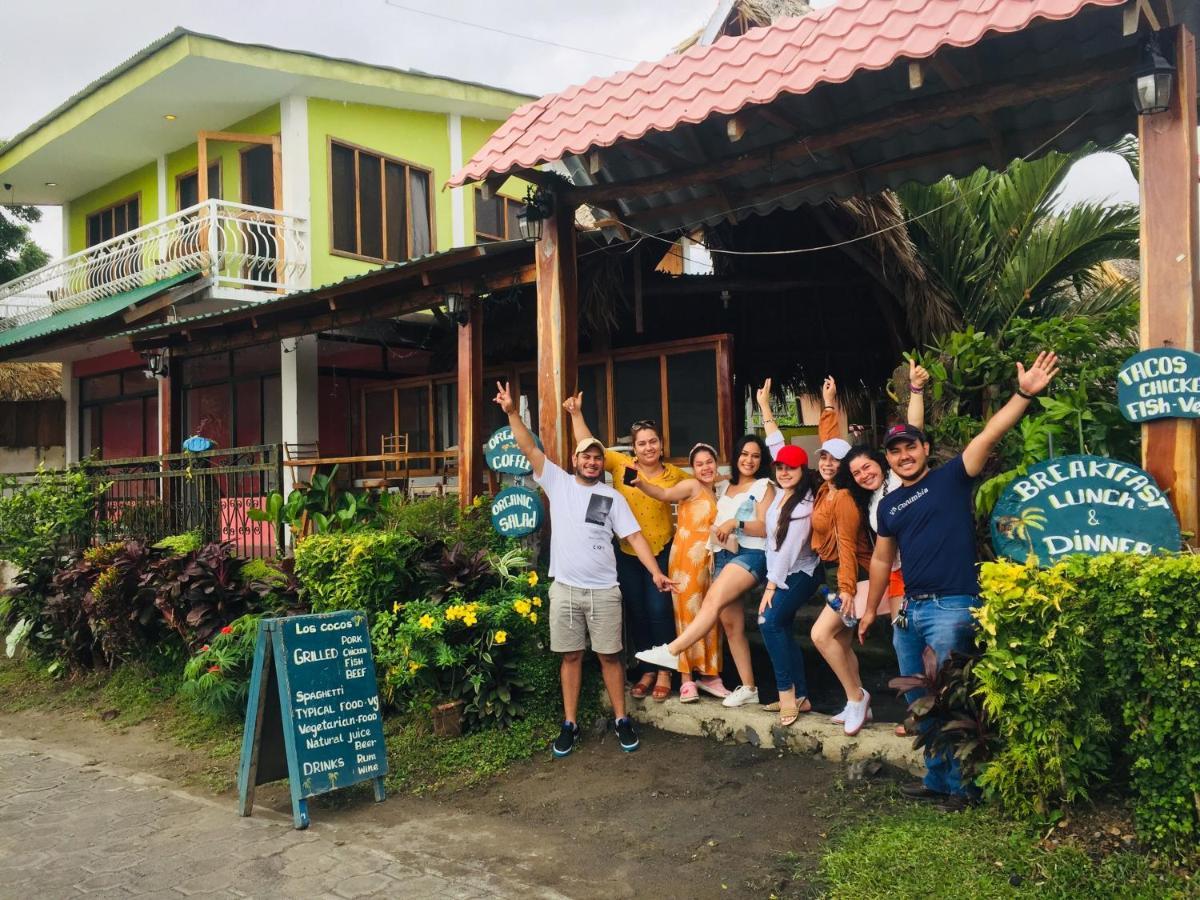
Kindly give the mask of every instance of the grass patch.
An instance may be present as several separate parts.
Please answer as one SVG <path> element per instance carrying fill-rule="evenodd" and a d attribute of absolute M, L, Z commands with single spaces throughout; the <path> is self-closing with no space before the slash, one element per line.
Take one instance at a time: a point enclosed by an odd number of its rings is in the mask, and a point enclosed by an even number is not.
<path fill-rule="evenodd" d="M 1096 863 L 1081 851 L 1070 847 L 1048 850 L 1038 846 L 1037 835 L 986 807 L 949 815 L 928 807 L 903 806 L 882 810 L 872 821 L 846 828 L 837 835 L 819 865 L 819 895 L 834 900 L 909 897 L 986 900 L 1030 897 L 1087 900 L 1107 898 L 1197 897 L 1196 886 L 1173 874 L 1161 860 L 1132 852 L 1117 852 Z"/>
<path fill-rule="evenodd" d="M 394 718 L 384 722 L 389 758 L 389 773 L 386 780 L 389 791 L 419 794 L 447 786 L 466 787 L 501 773 L 513 763 L 526 759 L 545 747 L 558 730 L 558 720 L 522 720 L 505 729 L 486 729 L 456 738 L 442 738 L 432 735 L 427 721 Z"/>

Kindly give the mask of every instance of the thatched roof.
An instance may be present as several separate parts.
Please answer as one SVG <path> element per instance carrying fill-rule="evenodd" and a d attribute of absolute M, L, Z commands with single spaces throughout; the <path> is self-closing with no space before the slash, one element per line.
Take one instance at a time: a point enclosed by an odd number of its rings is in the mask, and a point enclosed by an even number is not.
<path fill-rule="evenodd" d="M 61 396 L 61 366 L 56 363 L 0 363 L 0 402 L 39 400 L 57 398 Z"/>
<path fill-rule="evenodd" d="M 679 53 L 698 43 L 709 28 L 717 34 L 735 36 L 743 34 L 750 28 L 768 25 L 780 18 L 805 16 L 812 10 L 809 4 L 800 0 L 733 0 L 717 0 L 716 9 L 705 28 L 687 38 L 673 49 Z M 722 22 L 713 21 L 718 17 L 722 17 Z"/>

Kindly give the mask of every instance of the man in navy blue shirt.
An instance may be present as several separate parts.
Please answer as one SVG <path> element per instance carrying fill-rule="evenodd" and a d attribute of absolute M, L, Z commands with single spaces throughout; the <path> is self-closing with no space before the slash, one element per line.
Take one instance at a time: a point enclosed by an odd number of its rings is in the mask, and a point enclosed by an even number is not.
<path fill-rule="evenodd" d="M 859 641 L 864 640 L 875 619 L 898 552 L 905 584 L 904 613 L 896 617 L 893 640 L 902 676 L 922 674 L 924 648 L 932 648 L 941 664 L 952 651 L 972 653 L 976 624 L 973 612 L 978 603 L 977 561 L 972 500 L 973 483 L 1001 438 L 1015 426 L 1035 396 L 1044 390 L 1058 371 L 1054 352 L 1042 352 L 1028 370 L 1017 362 L 1017 390 L 960 455 L 933 470 L 928 467 L 929 443 L 920 429 L 908 424 L 893 426 L 885 437 L 885 451 L 891 469 L 900 478 L 901 486 L 882 497 L 878 510 L 878 536 L 871 563 L 867 609 L 859 624 Z M 958 763 L 951 756 L 927 754 L 925 780 L 901 788 L 907 798 L 953 802 L 971 796 L 971 787 L 962 784 Z"/>

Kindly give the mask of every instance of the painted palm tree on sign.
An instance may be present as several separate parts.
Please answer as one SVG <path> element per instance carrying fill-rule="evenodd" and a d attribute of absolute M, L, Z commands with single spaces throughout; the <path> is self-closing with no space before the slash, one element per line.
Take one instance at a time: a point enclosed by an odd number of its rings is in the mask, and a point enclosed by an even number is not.
<path fill-rule="evenodd" d="M 1035 530 L 1040 531 L 1044 530 L 1047 520 L 1043 509 L 1039 507 L 1029 507 L 1022 510 L 1018 516 L 1004 516 L 997 520 L 997 528 L 1003 535 L 1025 541 L 1028 547 L 1030 556 L 1036 558 L 1031 531 Z"/>
<path fill-rule="evenodd" d="M 1137 280 L 1113 279 L 1104 264 L 1112 260 L 1138 258 L 1139 215 L 1136 205 L 1087 202 L 1061 207 L 1061 185 L 1073 165 L 1084 157 L 1107 150 L 1122 155 L 1136 175 L 1136 145 L 1130 138 L 1105 149 L 1090 144 L 1072 153 L 1051 152 L 1033 161 L 1014 160 L 1002 173 L 981 169 L 964 178 L 946 178 L 931 185 L 909 185 L 897 191 L 909 222 L 908 231 L 928 271 L 952 299 L 962 324 L 993 335 L 1000 342 L 1012 318 L 1088 314 L 1114 308 L 1137 298 Z M 941 331 L 931 320 L 923 336 L 927 339 L 938 337 Z"/>

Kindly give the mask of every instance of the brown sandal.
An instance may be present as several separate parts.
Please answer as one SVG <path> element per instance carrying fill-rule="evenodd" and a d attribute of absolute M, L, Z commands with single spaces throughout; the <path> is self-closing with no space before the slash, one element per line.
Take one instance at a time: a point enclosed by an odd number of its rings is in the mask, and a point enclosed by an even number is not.
<path fill-rule="evenodd" d="M 806 696 L 800 700 L 795 706 L 785 707 L 781 704 L 779 706 L 779 724 L 783 727 L 788 727 L 795 723 L 801 714 L 811 712 L 812 707 L 810 702 Z"/>
<path fill-rule="evenodd" d="M 671 688 L 669 684 L 667 685 L 656 684 L 654 687 L 651 695 L 653 700 L 659 702 L 663 702 L 671 695 Z"/>
<path fill-rule="evenodd" d="M 638 699 L 643 699 L 649 694 L 655 680 L 654 675 L 646 675 L 631 687 L 630 692 L 631 697 Z"/>

